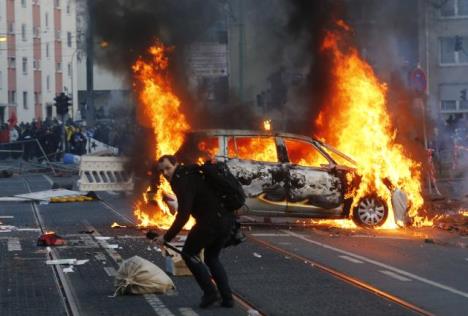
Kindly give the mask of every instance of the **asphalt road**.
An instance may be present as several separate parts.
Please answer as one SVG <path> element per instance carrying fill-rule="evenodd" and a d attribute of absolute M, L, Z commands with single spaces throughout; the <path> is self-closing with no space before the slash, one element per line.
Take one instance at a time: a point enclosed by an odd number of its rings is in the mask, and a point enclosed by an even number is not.
<path fill-rule="evenodd" d="M 275 225 L 268 226 L 251 224 L 245 225 L 245 231 L 250 237 L 246 243 L 225 250 L 222 257 L 236 293 L 243 301 L 237 302 L 234 310 L 216 307 L 201 311 L 197 306 L 201 293 L 191 277 L 172 277 L 178 289 L 170 295 L 124 296 L 110 297 L 114 292 L 113 277 L 120 261 L 135 255 L 145 257 L 164 269 L 164 258 L 142 237 L 142 232 L 134 228 L 110 229 L 112 222 L 132 226 L 131 199 L 112 194 L 101 193 L 102 201 L 38 205 L 30 203 L 0 203 L 0 283 L 0 315 L 65 315 L 69 314 L 94 315 L 245 315 L 250 307 L 266 315 L 410 315 L 423 312 L 439 315 L 463 315 L 468 309 L 468 253 L 464 238 L 432 229 L 414 229 L 396 232 L 333 229 L 325 227 L 290 227 L 281 220 Z M 0 196 L 44 190 L 51 188 L 51 179 L 39 174 L 0 180 Z M 55 248 L 50 252 L 35 245 L 41 229 L 56 231 L 68 241 L 67 245 Z M 72 273 L 63 273 L 63 266 L 51 266 L 44 263 L 50 257 L 88 259 L 87 263 L 76 267 Z M 97 240 L 98 235 L 111 238 L 104 242 Z M 109 244 L 118 245 L 118 249 L 109 249 Z M 93 230 L 93 234 L 82 233 Z"/>

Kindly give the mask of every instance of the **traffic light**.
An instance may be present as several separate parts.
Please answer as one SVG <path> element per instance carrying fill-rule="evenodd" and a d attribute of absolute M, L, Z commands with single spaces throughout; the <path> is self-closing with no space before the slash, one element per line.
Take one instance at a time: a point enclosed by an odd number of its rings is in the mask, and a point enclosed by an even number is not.
<path fill-rule="evenodd" d="M 62 115 L 62 116 L 68 113 L 68 108 L 71 104 L 71 98 L 64 93 L 62 91 L 62 93 L 54 98 L 56 109 L 57 107 L 57 114 Z"/>

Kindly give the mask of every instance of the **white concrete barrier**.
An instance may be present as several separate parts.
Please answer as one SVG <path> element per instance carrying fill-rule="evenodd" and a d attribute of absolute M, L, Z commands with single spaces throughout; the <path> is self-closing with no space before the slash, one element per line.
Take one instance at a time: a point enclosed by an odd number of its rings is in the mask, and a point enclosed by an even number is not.
<path fill-rule="evenodd" d="M 124 170 L 124 165 L 128 160 L 127 158 L 117 157 L 106 157 L 85 155 L 81 157 L 79 173 L 78 187 L 80 191 L 128 191 L 133 190 L 134 186 L 133 176 Z"/>

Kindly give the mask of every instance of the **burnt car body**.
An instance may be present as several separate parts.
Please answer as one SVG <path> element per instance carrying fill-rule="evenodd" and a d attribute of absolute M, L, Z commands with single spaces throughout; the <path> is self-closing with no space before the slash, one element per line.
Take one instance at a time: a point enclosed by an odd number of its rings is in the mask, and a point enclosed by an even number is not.
<path fill-rule="evenodd" d="M 353 190 L 359 185 L 359 178 L 355 173 L 356 163 L 349 157 L 323 142 L 309 137 L 286 133 L 278 133 L 262 131 L 228 130 L 201 130 L 190 132 L 176 155 L 180 161 L 186 164 L 212 160 L 225 162 L 232 173 L 242 185 L 247 198 L 246 204 L 249 214 L 263 216 L 277 216 L 330 219 L 348 218 L 351 213 L 355 222 L 361 226 L 374 227 L 383 224 L 387 216 L 388 210 L 387 205 L 379 197 L 371 194 L 358 201 L 356 208 L 351 210 Z"/>

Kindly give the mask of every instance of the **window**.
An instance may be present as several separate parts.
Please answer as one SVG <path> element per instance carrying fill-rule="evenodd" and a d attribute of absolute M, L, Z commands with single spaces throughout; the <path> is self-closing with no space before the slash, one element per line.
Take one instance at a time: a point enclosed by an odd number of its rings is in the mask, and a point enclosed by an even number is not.
<path fill-rule="evenodd" d="M 468 0 L 458 0 L 457 8 L 458 12 L 457 12 L 459 16 L 468 16 Z"/>
<path fill-rule="evenodd" d="M 26 24 L 22 24 L 21 27 L 21 33 L 22 41 L 26 41 L 27 40 L 26 35 Z"/>
<path fill-rule="evenodd" d="M 27 74 L 27 58 L 23 57 L 22 60 L 22 70 L 23 74 Z"/>
<path fill-rule="evenodd" d="M 26 8 L 26 0 L 21 0 L 21 4 L 23 8 Z"/>
<path fill-rule="evenodd" d="M 55 33 L 55 40 L 57 41 L 61 41 L 61 32 L 60 30 L 56 30 Z"/>
<path fill-rule="evenodd" d="M 248 160 L 253 160 L 265 162 L 277 162 L 278 160 L 275 139 L 272 137 L 250 136 L 246 137 L 242 136 L 228 139 L 228 157 L 232 158 L 236 158 Z"/>
<path fill-rule="evenodd" d="M 459 102 L 459 109 L 464 111 L 468 110 L 468 100 L 463 100 Z"/>
<path fill-rule="evenodd" d="M 44 18 L 45 22 L 45 27 L 48 28 L 49 26 L 49 14 L 47 13 L 45 13 L 45 20 Z"/>
<path fill-rule="evenodd" d="M 9 91 L 8 92 L 8 103 L 11 104 L 16 104 L 16 92 L 15 90 L 11 90 Z"/>
<path fill-rule="evenodd" d="M 57 64 L 56 62 L 56 72 L 62 72 L 62 63 L 58 62 Z"/>
<path fill-rule="evenodd" d="M 456 111 L 457 109 L 456 105 L 456 101 L 454 100 L 442 100 L 441 103 L 441 110 L 444 111 Z"/>
<path fill-rule="evenodd" d="M 40 38 L 40 28 L 35 26 L 34 28 L 33 26 L 33 34 L 34 38 Z"/>
<path fill-rule="evenodd" d="M 45 54 L 48 59 L 49 56 L 49 50 L 50 46 L 49 48 L 49 43 L 46 43 L 45 50 L 46 50 Z"/>
<path fill-rule="evenodd" d="M 40 100 L 40 93 L 38 92 L 34 92 L 34 100 L 35 104 L 39 104 L 41 103 Z"/>
<path fill-rule="evenodd" d="M 8 57 L 8 67 L 11 68 L 16 68 L 16 58 L 14 57 Z"/>
<path fill-rule="evenodd" d="M 449 64 L 464 64 L 468 63 L 468 36 L 461 37 L 463 36 L 455 36 L 451 37 L 444 37 L 440 38 L 440 65 Z"/>
<path fill-rule="evenodd" d="M 67 3 L 66 8 L 66 13 L 69 14 L 71 13 L 71 8 L 70 3 Z"/>
<path fill-rule="evenodd" d="M 49 92 L 50 90 L 50 75 L 47 75 L 46 80 L 46 87 Z"/>
<path fill-rule="evenodd" d="M 15 26 L 14 22 L 9 22 L 8 25 L 8 33 L 12 35 L 16 34 L 15 33 Z"/>
<path fill-rule="evenodd" d="M 453 37 L 446 37 L 440 39 L 440 58 L 441 64 L 448 64 L 455 63 L 455 38 Z"/>
<path fill-rule="evenodd" d="M 33 69 L 36 70 L 40 70 L 41 66 L 40 68 L 40 60 L 36 59 L 33 61 Z"/>
<path fill-rule="evenodd" d="M 445 0 L 440 9 L 440 13 L 441 17 L 468 17 L 468 0 Z"/>
<path fill-rule="evenodd" d="M 67 32 L 67 45 L 68 47 L 72 47 L 72 34 L 71 32 Z"/>
<path fill-rule="evenodd" d="M 71 77 L 72 75 L 72 64 L 70 63 L 68 63 L 67 68 L 68 76 Z"/>
<path fill-rule="evenodd" d="M 60 8 L 60 0 L 54 0 L 54 4 L 56 8 Z"/>
<path fill-rule="evenodd" d="M 338 165 L 349 166 L 354 166 L 354 164 L 345 157 L 338 151 L 332 147 L 328 145 L 320 145 L 320 148 L 330 156 Z"/>
<path fill-rule="evenodd" d="M 28 93 L 27 91 L 23 91 L 23 109 L 28 109 Z"/>
<path fill-rule="evenodd" d="M 296 140 L 292 139 L 284 139 L 285 144 L 289 160 L 291 163 L 303 166 L 314 167 L 320 167 L 329 165 L 329 162 L 317 148 L 313 144 L 303 141 Z"/>
<path fill-rule="evenodd" d="M 456 16 L 455 15 L 455 0 L 447 0 L 442 6 L 440 10 L 440 12 L 441 16 L 446 17 Z"/>

